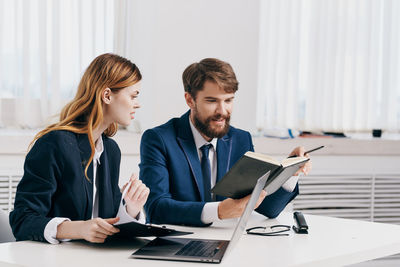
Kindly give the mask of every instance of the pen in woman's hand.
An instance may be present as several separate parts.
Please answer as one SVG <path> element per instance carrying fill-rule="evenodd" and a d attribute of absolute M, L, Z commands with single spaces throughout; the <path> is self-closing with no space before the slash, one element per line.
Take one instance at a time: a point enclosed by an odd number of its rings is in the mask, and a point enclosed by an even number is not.
<path fill-rule="evenodd" d="M 132 183 L 132 180 L 130 180 L 124 189 L 121 197 L 121 202 L 122 200 L 122 198 L 123 200 Z"/>

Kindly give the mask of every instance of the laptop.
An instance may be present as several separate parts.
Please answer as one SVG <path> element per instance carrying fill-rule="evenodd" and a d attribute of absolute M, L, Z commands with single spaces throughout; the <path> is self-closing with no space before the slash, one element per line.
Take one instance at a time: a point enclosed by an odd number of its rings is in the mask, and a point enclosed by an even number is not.
<path fill-rule="evenodd" d="M 194 239 L 188 238 L 158 237 L 151 241 L 146 245 L 132 254 L 132 258 L 147 259 L 172 260 L 175 261 L 188 261 L 212 263 L 220 263 L 224 255 L 232 249 L 240 238 L 244 231 L 249 218 L 261 193 L 264 188 L 270 172 L 267 173 L 259 178 L 253 190 L 250 198 L 243 213 L 238 222 L 230 240 Z"/>

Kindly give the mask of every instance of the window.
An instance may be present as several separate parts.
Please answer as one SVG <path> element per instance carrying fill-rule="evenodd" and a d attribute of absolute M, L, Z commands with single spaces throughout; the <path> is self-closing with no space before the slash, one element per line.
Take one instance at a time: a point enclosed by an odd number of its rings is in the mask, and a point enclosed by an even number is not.
<path fill-rule="evenodd" d="M 305 130 L 346 131 L 362 131 L 377 128 L 388 130 L 400 130 L 400 17 L 400 2 L 396 1 L 354 0 L 355 1 L 335 0 L 320 1 L 316 0 L 286 0 L 280 1 L 268 0 L 260 2 L 261 8 L 259 78 L 257 124 L 259 128 L 267 129 L 275 126 Z"/>
<path fill-rule="evenodd" d="M 48 117 L 58 113 L 65 102 L 72 98 L 75 93 L 77 85 L 84 70 L 94 57 L 102 53 L 113 51 L 114 17 L 114 0 L 88 1 L 75 0 L 63 1 L 39 0 L 0 0 L 0 121 L 2 126 L 35 127 L 45 124 Z"/>

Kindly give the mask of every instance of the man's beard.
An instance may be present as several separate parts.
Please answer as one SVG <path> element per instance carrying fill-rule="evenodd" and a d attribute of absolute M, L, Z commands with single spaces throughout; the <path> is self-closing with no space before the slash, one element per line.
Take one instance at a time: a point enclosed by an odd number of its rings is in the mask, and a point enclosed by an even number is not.
<path fill-rule="evenodd" d="M 227 134 L 229 130 L 230 124 L 229 125 L 230 119 L 230 115 L 222 116 L 224 115 L 218 114 L 207 118 L 204 123 L 198 118 L 197 113 L 198 115 L 197 109 L 193 110 L 195 111 L 193 115 L 194 120 L 194 124 L 195 126 L 201 133 L 210 138 L 221 138 Z M 210 123 L 213 120 L 217 120 L 222 118 L 225 119 L 225 126 L 220 130 L 215 130 L 211 128 Z"/>

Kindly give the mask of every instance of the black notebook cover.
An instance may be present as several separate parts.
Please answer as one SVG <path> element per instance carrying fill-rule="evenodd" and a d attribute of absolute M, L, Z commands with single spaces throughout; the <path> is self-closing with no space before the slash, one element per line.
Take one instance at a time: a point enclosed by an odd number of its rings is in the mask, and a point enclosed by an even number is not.
<path fill-rule="evenodd" d="M 144 224 L 136 222 L 130 222 L 128 223 L 113 225 L 121 231 L 115 235 L 118 237 L 145 237 L 154 236 L 158 237 L 165 236 L 176 236 L 183 235 L 192 234 L 193 232 L 178 231 L 173 229 L 168 228 L 164 226 L 157 226 L 148 224 Z"/>
<path fill-rule="evenodd" d="M 283 167 L 270 162 L 264 161 L 244 155 L 234 165 L 222 179 L 215 185 L 211 191 L 213 193 L 222 196 L 237 199 L 242 198 L 250 194 L 258 179 L 263 175 L 269 171 L 272 171 L 266 183 L 265 189 L 268 195 L 272 194 L 281 187 L 283 183 L 287 181 L 299 168 L 303 164 L 309 159 L 306 159 L 289 166 Z"/>

